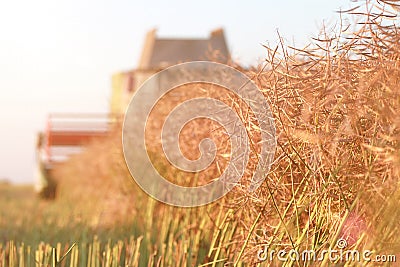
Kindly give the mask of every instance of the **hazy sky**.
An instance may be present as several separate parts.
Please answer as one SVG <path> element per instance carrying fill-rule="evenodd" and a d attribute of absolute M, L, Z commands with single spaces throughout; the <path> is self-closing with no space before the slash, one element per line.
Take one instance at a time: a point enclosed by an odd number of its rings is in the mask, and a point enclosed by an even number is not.
<path fill-rule="evenodd" d="M 44 129 L 46 116 L 50 112 L 107 112 L 109 107 L 110 87 L 110 78 L 113 73 L 135 67 L 141 51 L 145 34 L 150 28 L 157 27 L 159 36 L 168 37 L 207 37 L 211 30 L 218 27 L 224 27 L 229 47 L 234 58 L 247 64 L 255 64 L 264 58 L 265 51 L 260 44 L 267 43 L 274 44 L 277 39 L 276 29 L 290 43 L 303 44 L 312 36 L 316 36 L 324 20 L 328 25 L 332 25 L 338 18 L 334 11 L 341 7 L 345 9 L 350 6 L 350 1 L 339 0 L 269 1 L 220 1 L 214 0 L 192 1 L 182 1 L 84 0 L 16 0 L 10 1 L 0 0 L 0 121 L 1 125 L 0 152 L 0 179 L 5 178 L 17 183 L 32 183 L 35 159 L 34 148 L 36 132 Z"/>

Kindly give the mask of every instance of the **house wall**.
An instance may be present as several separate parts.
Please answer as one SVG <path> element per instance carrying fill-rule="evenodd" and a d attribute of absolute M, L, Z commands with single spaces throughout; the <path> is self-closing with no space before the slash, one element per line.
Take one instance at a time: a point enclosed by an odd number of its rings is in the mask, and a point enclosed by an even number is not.
<path fill-rule="evenodd" d="M 112 87 L 111 104 L 110 102 L 111 109 L 111 113 L 116 114 L 125 114 L 126 109 L 130 102 L 133 95 L 138 88 L 149 78 L 157 71 L 149 70 L 135 70 L 135 71 L 115 73 L 112 77 Z"/>

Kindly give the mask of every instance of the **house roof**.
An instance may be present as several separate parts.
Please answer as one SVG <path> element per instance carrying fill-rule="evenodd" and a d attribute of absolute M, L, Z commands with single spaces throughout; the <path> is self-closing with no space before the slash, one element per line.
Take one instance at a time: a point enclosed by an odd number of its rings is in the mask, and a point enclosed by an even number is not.
<path fill-rule="evenodd" d="M 158 69 L 167 67 L 179 63 L 198 60 L 207 60 L 212 59 L 221 62 L 226 62 L 231 58 L 227 46 L 223 30 L 219 29 L 212 31 L 208 39 L 182 39 L 160 38 L 156 36 L 156 30 L 154 29 L 147 33 L 147 34 L 141 57 L 139 63 L 138 69 Z"/>

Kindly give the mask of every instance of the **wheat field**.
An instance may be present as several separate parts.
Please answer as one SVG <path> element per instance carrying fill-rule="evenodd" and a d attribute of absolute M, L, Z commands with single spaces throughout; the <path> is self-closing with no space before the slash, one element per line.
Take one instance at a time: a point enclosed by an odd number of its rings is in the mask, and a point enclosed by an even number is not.
<path fill-rule="evenodd" d="M 259 87 L 269 104 L 275 120 L 277 145 L 274 161 L 266 180 L 256 192 L 247 192 L 247 186 L 259 153 L 260 137 L 257 124 L 245 105 L 232 95 L 220 90 L 206 88 L 199 94 L 216 97 L 234 106 L 245 123 L 253 147 L 248 168 L 241 183 L 221 200 L 202 207 L 190 208 L 173 207 L 160 203 L 149 197 L 134 183 L 125 165 L 121 144 L 121 125 L 109 137 L 93 141 L 85 151 L 57 168 L 58 190 L 56 200 L 51 203 L 35 200 L 29 203 L 14 203 L 8 198 L 2 201 L 0 229 L 0 266 L 234 266 L 400 266 L 400 240 L 400 191 L 399 187 L 400 167 L 400 67 L 399 1 L 377 1 L 354 1 L 354 9 L 338 12 L 338 24 L 322 29 L 313 39 L 313 43 L 303 48 L 290 47 L 279 34 L 280 42 L 276 47 L 265 46 L 265 63 L 249 69 L 242 69 Z M 224 169 L 228 160 L 226 140 L 219 126 L 200 119 L 183 130 L 181 145 L 191 158 L 199 156 L 190 147 L 207 135 L 217 140 L 219 147 L 217 160 L 208 172 L 197 175 L 196 183 L 206 183 Z M 161 148 L 156 138 L 161 126 L 156 120 L 169 111 L 174 102 L 169 102 L 155 116 L 147 131 L 154 164 L 174 181 L 186 185 L 193 185 L 194 178 L 175 171 L 159 154 Z M 345 242 L 345 250 L 371 251 L 371 260 L 377 255 L 385 256 L 385 262 L 370 261 L 362 258 L 358 261 L 331 260 L 323 251 L 337 249 L 338 241 Z M 318 259 L 310 260 L 298 259 L 282 261 L 275 256 L 270 259 L 266 247 L 270 251 L 316 251 Z M 11 212 L 10 205 L 18 209 L 26 209 L 22 218 Z M 188 97 L 183 92 L 177 102 Z"/>

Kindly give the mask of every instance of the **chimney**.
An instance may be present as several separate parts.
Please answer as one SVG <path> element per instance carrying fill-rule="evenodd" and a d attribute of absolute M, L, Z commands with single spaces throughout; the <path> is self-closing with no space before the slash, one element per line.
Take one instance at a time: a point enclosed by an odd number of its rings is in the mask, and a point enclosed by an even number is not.
<path fill-rule="evenodd" d="M 218 59 L 219 60 L 223 62 L 228 62 L 230 59 L 230 54 L 227 45 L 223 28 L 218 28 L 211 31 L 210 38 L 210 45 L 212 50 L 215 50 L 219 52 Z"/>
<path fill-rule="evenodd" d="M 142 50 L 141 57 L 139 61 L 138 68 L 141 69 L 147 69 L 150 64 L 151 57 L 153 53 L 154 45 L 156 38 L 156 34 L 157 30 L 158 29 L 154 28 L 147 32 L 144 45 Z"/>
<path fill-rule="evenodd" d="M 223 28 L 218 28 L 214 29 L 211 33 L 211 38 L 217 38 L 222 36 L 223 39 L 224 37 L 224 32 Z"/>

